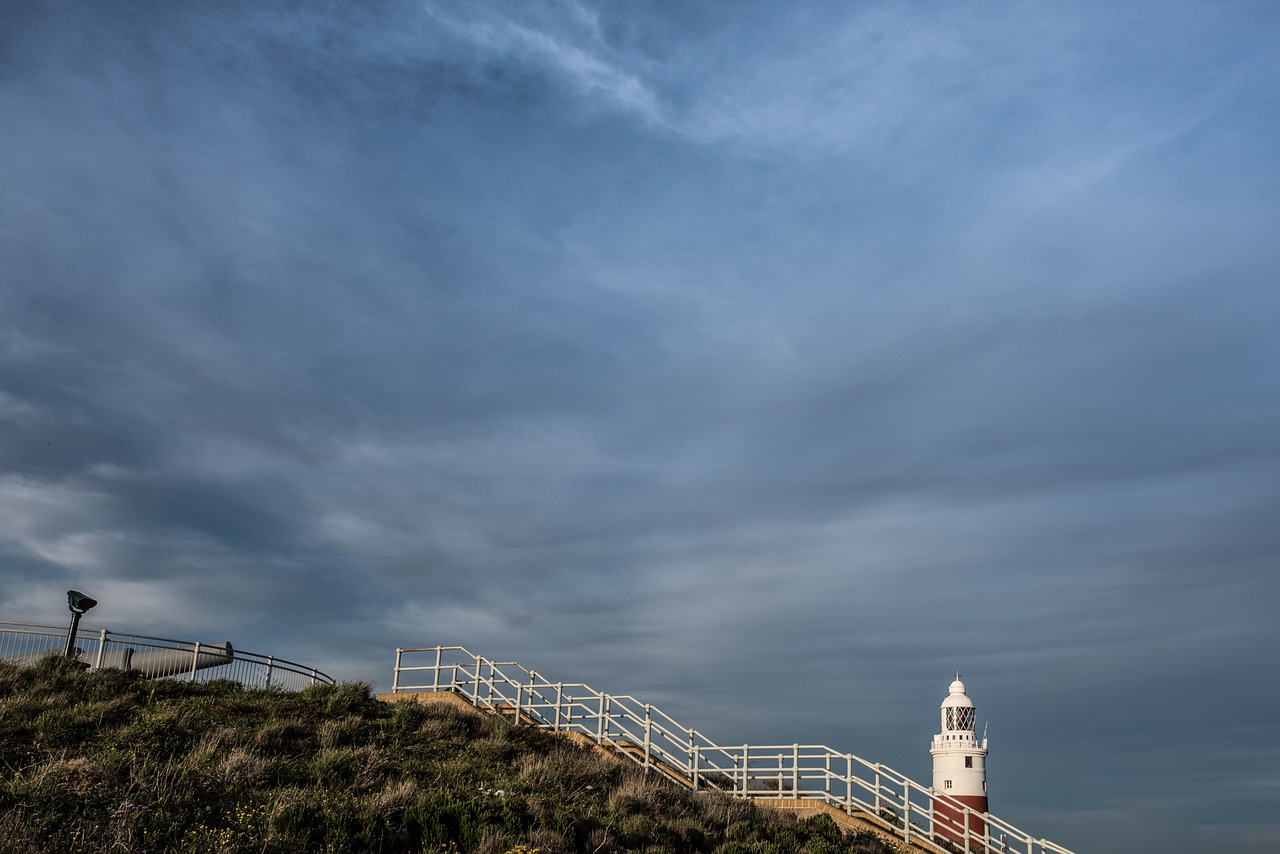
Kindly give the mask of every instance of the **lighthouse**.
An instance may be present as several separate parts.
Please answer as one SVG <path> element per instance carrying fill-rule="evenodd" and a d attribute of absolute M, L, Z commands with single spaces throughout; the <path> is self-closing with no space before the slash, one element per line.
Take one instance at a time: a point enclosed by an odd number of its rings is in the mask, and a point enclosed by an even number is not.
<path fill-rule="evenodd" d="M 970 835 L 982 835 L 986 825 L 980 816 L 988 811 L 985 763 L 988 750 L 985 735 L 980 741 L 975 731 L 976 709 L 958 672 L 940 708 L 941 731 L 934 736 L 930 750 L 933 760 L 933 788 L 937 793 L 949 796 L 954 802 L 944 798 L 935 801 L 935 825 L 942 834 L 962 842 L 965 835 L 964 811 L 956 802 L 971 809 L 968 824 Z"/>

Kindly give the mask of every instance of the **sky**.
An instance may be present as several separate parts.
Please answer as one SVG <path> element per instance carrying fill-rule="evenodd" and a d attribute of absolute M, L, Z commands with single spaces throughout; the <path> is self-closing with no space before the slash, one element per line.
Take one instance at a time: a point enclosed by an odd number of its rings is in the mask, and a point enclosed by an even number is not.
<path fill-rule="evenodd" d="M 930 781 L 928 746 L 949 681 L 961 671 L 989 732 L 991 811 L 1077 852 L 1271 852 L 1280 849 L 1280 685 L 1275 664 L 1280 606 L 1280 6 L 1270 2 L 716 2 L 576 2 L 0 0 L 0 619 L 63 623 L 69 587 L 100 599 L 84 627 L 210 641 L 292 659 L 387 691 L 396 648 L 448 644 L 647 701 L 723 743 L 823 743 Z"/>

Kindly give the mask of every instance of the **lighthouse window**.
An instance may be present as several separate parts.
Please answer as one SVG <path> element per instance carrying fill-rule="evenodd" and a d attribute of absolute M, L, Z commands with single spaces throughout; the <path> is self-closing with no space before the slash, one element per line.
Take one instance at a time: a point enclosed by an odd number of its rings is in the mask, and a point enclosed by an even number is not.
<path fill-rule="evenodd" d="M 945 780 L 944 783 L 944 788 L 949 789 L 952 787 L 952 781 L 950 780 Z"/>
<path fill-rule="evenodd" d="M 946 708 L 946 728 L 949 730 L 973 730 L 975 718 L 975 711 L 971 708 Z"/>
<path fill-rule="evenodd" d="M 969 756 L 965 756 L 965 768 L 973 768 L 973 757 Z"/>

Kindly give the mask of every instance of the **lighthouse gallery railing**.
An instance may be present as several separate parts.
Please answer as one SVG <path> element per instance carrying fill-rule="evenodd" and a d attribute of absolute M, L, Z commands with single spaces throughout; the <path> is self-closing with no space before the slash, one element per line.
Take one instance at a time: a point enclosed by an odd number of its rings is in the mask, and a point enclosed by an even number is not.
<path fill-rule="evenodd" d="M 660 710 L 629 695 L 610 695 L 582 683 L 552 682 L 515 662 L 490 660 L 457 646 L 411 649 L 397 649 L 392 692 L 453 692 L 482 709 L 511 711 L 519 720 L 558 732 L 578 733 L 617 751 L 644 767 L 676 778 L 696 789 L 718 789 L 747 799 L 774 800 L 812 799 L 868 820 L 907 842 L 923 839 L 946 849 L 1006 854 L 1073 854 L 1068 849 L 1028 834 L 996 816 L 976 812 L 955 799 L 916 782 L 889 767 L 820 745 L 719 745 L 692 728 L 685 727 Z"/>

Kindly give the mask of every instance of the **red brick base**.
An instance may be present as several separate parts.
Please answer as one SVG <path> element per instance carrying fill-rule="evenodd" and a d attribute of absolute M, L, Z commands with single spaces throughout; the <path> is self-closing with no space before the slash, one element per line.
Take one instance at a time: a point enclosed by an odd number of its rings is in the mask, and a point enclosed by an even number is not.
<path fill-rule="evenodd" d="M 961 808 L 939 798 L 934 805 L 934 822 L 935 830 L 944 836 L 958 842 L 963 842 L 964 836 L 963 812 Z M 988 813 L 988 800 L 986 796 L 970 796 L 950 796 L 949 800 L 957 802 L 969 808 L 979 815 L 969 814 L 969 831 L 971 839 L 982 836 L 985 831 L 985 823 L 979 814 Z"/>

